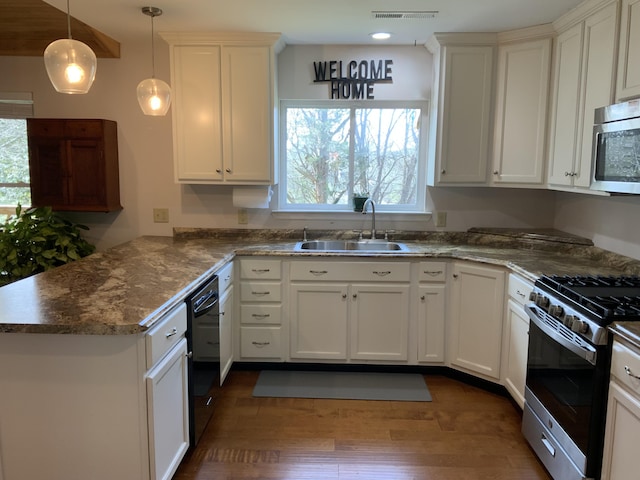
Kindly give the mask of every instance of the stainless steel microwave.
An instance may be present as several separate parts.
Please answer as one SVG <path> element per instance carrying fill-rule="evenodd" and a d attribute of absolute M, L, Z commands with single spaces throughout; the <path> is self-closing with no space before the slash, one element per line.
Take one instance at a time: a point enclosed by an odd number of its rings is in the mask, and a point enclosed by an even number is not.
<path fill-rule="evenodd" d="M 630 101 L 595 109 L 592 152 L 593 164 L 593 174 L 590 189 L 616 193 L 640 194 L 640 98 Z"/>

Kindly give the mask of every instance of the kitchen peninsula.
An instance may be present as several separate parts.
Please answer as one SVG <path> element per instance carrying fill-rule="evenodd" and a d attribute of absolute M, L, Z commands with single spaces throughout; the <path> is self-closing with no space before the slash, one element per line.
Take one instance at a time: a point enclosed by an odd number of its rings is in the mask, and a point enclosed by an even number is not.
<path fill-rule="evenodd" d="M 74 479 L 93 471 L 92 478 L 162 478 L 159 468 L 169 471 L 173 466 L 150 462 L 159 446 L 153 442 L 154 420 L 148 379 L 154 376 L 153 342 L 148 341 L 164 323 L 178 317 L 185 298 L 206 278 L 236 258 L 254 260 L 268 257 L 288 266 L 293 261 L 408 262 L 412 267 L 426 261 L 479 265 L 514 274 L 529 282 L 543 274 L 638 274 L 640 267 L 637 261 L 603 251 L 582 240 L 555 232 L 511 232 L 478 229 L 457 233 L 424 233 L 398 232 L 395 237 L 409 248 L 403 253 L 365 253 L 345 254 L 293 251 L 301 232 L 256 231 L 244 234 L 239 242 L 237 232 L 179 229 L 172 237 L 143 237 L 45 273 L 0 288 L 0 363 L 12 366 L 0 372 L 0 462 L 4 480 L 27 478 Z M 184 349 L 179 334 L 166 349 Z M 331 232 L 309 232 L 311 239 L 327 235 Z M 413 357 L 403 364 L 421 364 Z M 34 451 L 39 452 L 37 462 L 32 461 Z M 285 339 L 283 346 L 288 353 L 289 342 Z M 175 360 L 179 372 L 180 355 Z"/>

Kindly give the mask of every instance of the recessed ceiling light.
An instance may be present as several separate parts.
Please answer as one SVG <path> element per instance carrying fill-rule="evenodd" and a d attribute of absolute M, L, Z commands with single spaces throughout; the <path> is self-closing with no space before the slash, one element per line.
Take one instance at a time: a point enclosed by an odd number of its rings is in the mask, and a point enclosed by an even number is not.
<path fill-rule="evenodd" d="M 387 32 L 378 32 L 370 34 L 371 37 L 376 40 L 385 40 L 390 38 L 391 36 L 391 34 Z"/>

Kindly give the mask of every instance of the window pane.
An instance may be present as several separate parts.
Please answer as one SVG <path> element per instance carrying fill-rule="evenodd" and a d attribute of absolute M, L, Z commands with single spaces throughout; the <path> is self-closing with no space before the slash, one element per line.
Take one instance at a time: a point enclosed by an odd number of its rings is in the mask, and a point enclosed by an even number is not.
<path fill-rule="evenodd" d="M 26 205 L 30 204 L 28 148 L 26 125 L 26 119 L 8 119 L 0 118 L 0 184 L 4 184 L 0 188 L 0 205 L 9 205 L 13 206 L 19 204 Z"/>
<path fill-rule="evenodd" d="M 321 108 L 291 108 L 286 108 L 286 153 L 287 191 L 286 198 L 287 204 L 312 205 L 324 205 L 347 204 L 350 198 L 349 185 L 349 109 Z"/>
<path fill-rule="evenodd" d="M 419 129 L 420 109 L 401 109 L 381 108 L 379 109 L 356 109 L 354 142 L 355 146 L 354 179 L 354 192 L 359 193 L 367 193 L 379 205 L 412 205 L 416 203 L 419 144 Z"/>

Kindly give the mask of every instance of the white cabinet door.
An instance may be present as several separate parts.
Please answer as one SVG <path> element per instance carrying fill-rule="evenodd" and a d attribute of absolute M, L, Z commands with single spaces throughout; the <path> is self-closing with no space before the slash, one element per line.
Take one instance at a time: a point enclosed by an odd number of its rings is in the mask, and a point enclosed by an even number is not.
<path fill-rule="evenodd" d="M 494 184 L 523 184 L 538 185 L 542 184 L 546 156 L 545 149 L 548 98 L 550 78 L 551 38 L 498 46 L 498 55 L 497 102 L 494 135 L 493 171 L 492 175 Z"/>
<path fill-rule="evenodd" d="M 449 362 L 453 367 L 474 372 L 492 380 L 500 380 L 500 369 L 504 306 L 505 272 L 499 269 L 462 263 L 454 263 L 451 287 L 451 323 L 449 343 Z"/>
<path fill-rule="evenodd" d="M 618 2 L 611 2 L 580 23 L 563 32 L 557 37 L 555 67 L 556 73 L 554 87 L 555 91 L 551 122 L 548 183 L 552 185 L 575 187 L 588 191 L 591 179 L 592 133 L 594 121 L 594 109 L 611 104 L 614 98 L 615 82 L 615 64 L 617 56 L 617 36 Z"/>
<path fill-rule="evenodd" d="M 348 306 L 348 284 L 302 284 L 292 283 L 290 287 L 290 358 L 295 359 L 330 359 L 347 360 Z"/>
<path fill-rule="evenodd" d="M 233 363 L 233 341 L 234 309 L 234 305 L 233 286 L 230 286 L 222 296 L 219 301 L 219 309 L 220 313 L 219 320 L 219 339 L 220 343 L 219 347 L 220 355 L 220 385 L 222 385 Z"/>
<path fill-rule="evenodd" d="M 451 44 L 441 44 L 439 39 L 434 41 L 428 46 L 434 55 L 434 98 L 432 98 L 432 111 L 434 115 L 431 125 L 429 155 L 429 165 L 428 184 L 433 185 L 481 185 L 487 183 L 487 171 L 489 152 L 493 82 L 494 45 L 459 45 L 454 38 Z"/>
<path fill-rule="evenodd" d="M 421 285 L 418 289 L 419 302 L 418 305 L 418 362 L 433 362 L 437 363 L 444 362 L 445 358 L 444 350 L 445 340 L 445 294 L 446 288 L 444 284 L 441 285 Z"/>
<path fill-rule="evenodd" d="M 617 83 L 616 98 L 619 101 L 640 96 L 640 0 L 622 0 L 622 5 L 620 29 Z"/>
<path fill-rule="evenodd" d="M 147 389 L 149 437 L 150 471 L 152 480 L 170 480 L 175 472 L 189 445 L 188 379 L 187 364 L 187 341 L 183 338 L 148 374 L 146 379 Z"/>
<path fill-rule="evenodd" d="M 552 106 L 549 143 L 549 161 L 548 180 L 550 184 L 563 185 L 571 185 L 574 162 L 578 128 L 580 72 L 582 56 L 583 34 L 583 24 L 581 23 L 558 35 L 555 44 L 554 100 Z"/>
<path fill-rule="evenodd" d="M 409 285 L 377 284 L 353 284 L 351 288 L 350 341 L 350 358 L 362 360 L 379 360 L 404 361 L 408 360 Z"/>
<path fill-rule="evenodd" d="M 601 479 L 614 480 L 626 480 L 638 477 L 637 446 L 637 441 L 640 430 L 640 397 L 631 394 L 616 382 L 610 382 L 608 400 L 602 475 Z"/>
<path fill-rule="evenodd" d="M 524 407 L 524 397 L 528 344 L 529 319 L 523 310 L 522 305 L 517 303 L 510 299 L 507 303 L 507 312 L 505 333 L 507 338 L 505 357 L 505 375 L 504 384 L 507 389 L 518 405 L 522 408 Z"/>
<path fill-rule="evenodd" d="M 273 183 L 273 120 L 274 112 L 271 49 L 267 47 L 245 46 L 224 46 L 222 52 L 222 92 L 224 144 L 223 150 L 224 158 L 224 177 L 227 182 Z"/>
<path fill-rule="evenodd" d="M 175 45 L 172 50 L 172 82 L 174 93 L 174 101 L 172 106 L 174 139 L 173 143 L 175 175 L 176 181 L 186 183 L 193 182 L 222 181 L 222 120 L 221 116 L 222 106 L 220 84 L 220 47 L 200 45 Z"/>

